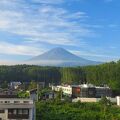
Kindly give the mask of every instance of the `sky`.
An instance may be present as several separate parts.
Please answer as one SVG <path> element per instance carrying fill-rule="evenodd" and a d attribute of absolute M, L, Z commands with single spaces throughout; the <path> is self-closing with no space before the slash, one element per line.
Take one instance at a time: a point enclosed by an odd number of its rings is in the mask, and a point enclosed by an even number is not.
<path fill-rule="evenodd" d="M 115 61 L 120 59 L 120 17 L 119 13 L 120 9 L 120 0 L 0 0 L 0 63 L 4 63 L 10 61 L 23 61 L 31 58 L 37 55 L 44 53 L 44 52 L 56 47 L 60 47 L 64 48 L 77 55 L 84 58 L 96 61 L 111 61 L 115 60 Z"/>

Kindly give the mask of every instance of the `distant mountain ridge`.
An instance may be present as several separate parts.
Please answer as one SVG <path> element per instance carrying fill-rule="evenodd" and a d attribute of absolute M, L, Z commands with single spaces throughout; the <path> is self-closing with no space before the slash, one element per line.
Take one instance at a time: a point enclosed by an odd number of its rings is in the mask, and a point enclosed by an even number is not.
<path fill-rule="evenodd" d="M 26 64 L 40 65 L 43 66 L 67 66 L 65 67 L 72 66 L 80 66 L 93 65 L 100 64 L 100 62 L 93 61 L 85 59 L 81 57 L 79 57 L 62 48 L 58 48 L 60 47 L 56 48 L 55 48 L 48 51 L 29 60 L 28 60 Z"/>

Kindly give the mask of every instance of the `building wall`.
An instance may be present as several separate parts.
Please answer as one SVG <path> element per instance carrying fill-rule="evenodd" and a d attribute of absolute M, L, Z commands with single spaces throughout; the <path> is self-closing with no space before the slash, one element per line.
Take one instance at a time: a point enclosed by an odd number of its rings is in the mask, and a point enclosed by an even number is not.
<path fill-rule="evenodd" d="M 102 99 L 100 98 L 76 98 L 71 101 L 73 102 L 79 102 L 77 101 L 86 102 L 98 102 Z M 117 103 L 117 99 L 115 98 L 109 98 L 108 96 L 107 100 L 108 99 L 113 103 Z"/>
<path fill-rule="evenodd" d="M 67 87 L 63 86 L 52 86 L 52 90 L 57 91 L 58 91 L 62 90 L 63 94 L 72 95 L 72 87 L 70 86 L 65 86 Z"/>
<path fill-rule="evenodd" d="M 0 101 L 0 110 L 4 110 L 4 113 L 0 113 L 0 118 L 2 118 L 2 120 L 9 120 L 8 117 L 8 110 L 14 109 L 12 110 L 20 109 L 20 110 L 24 109 L 22 110 L 28 109 L 29 110 L 29 114 L 22 114 L 24 115 L 28 115 L 29 117 L 29 119 L 21 119 L 24 120 L 35 120 L 35 107 L 33 101 L 28 99 L 17 99 L 19 98 L 13 99 L 14 98 L 9 99 L 5 98 L 6 99 L 1 98 Z M 17 114 L 15 115 L 20 115 L 18 114 Z"/>
<path fill-rule="evenodd" d="M 102 87 L 101 88 L 97 87 L 96 90 L 96 97 L 103 97 L 108 96 L 106 97 L 111 97 L 112 93 L 111 89 L 110 88 L 106 88 Z"/>
<path fill-rule="evenodd" d="M 72 87 L 72 98 L 80 97 L 81 90 L 80 87 Z"/>
<path fill-rule="evenodd" d="M 80 97 L 85 97 L 86 99 L 86 97 L 90 98 L 93 97 L 93 99 L 96 95 L 96 89 L 94 88 L 90 88 L 76 87 L 71 88 L 73 89 L 72 96 L 73 98 Z"/>
<path fill-rule="evenodd" d="M 100 98 L 104 96 L 111 97 L 112 93 L 111 89 L 108 87 L 98 87 L 94 86 L 80 85 L 75 85 L 71 86 L 67 85 L 69 86 L 54 86 L 53 85 L 52 90 L 59 91 L 60 91 L 60 88 L 63 92 L 63 94 L 71 95 L 73 98 L 79 97 L 83 97 L 88 98 L 86 97 L 91 98 Z"/>
<path fill-rule="evenodd" d="M 5 104 L 10 103 L 8 104 L 12 103 L 10 104 L 15 104 L 16 103 L 15 102 L 19 102 L 17 103 L 16 104 L 20 103 L 18 104 L 28 103 L 29 104 L 33 104 L 33 100 L 28 99 L 24 99 L 14 98 L 0 98 L 0 104 L 2 104 L 7 103 Z"/>
<path fill-rule="evenodd" d="M 117 98 L 117 105 L 120 106 L 120 96 L 115 97 Z"/>
<path fill-rule="evenodd" d="M 62 90 L 64 94 L 72 95 L 72 88 L 70 87 L 62 87 Z"/>
<path fill-rule="evenodd" d="M 6 112 L 4 113 L 0 113 L 0 118 L 2 118 L 2 120 L 7 120 L 8 110 L 6 109 L 0 109 L 0 110 L 4 110 Z"/>

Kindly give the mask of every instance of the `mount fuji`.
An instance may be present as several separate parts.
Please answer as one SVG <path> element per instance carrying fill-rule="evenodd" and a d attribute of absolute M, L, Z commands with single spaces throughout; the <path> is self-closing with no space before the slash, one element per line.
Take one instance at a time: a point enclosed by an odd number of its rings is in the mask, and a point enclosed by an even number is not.
<path fill-rule="evenodd" d="M 79 57 L 66 50 L 62 48 L 56 48 L 52 49 L 42 54 L 32 58 L 33 59 L 27 60 L 25 64 L 39 65 L 42 66 L 51 66 L 66 67 L 80 66 L 95 65 L 99 64 L 102 62 L 98 62 L 85 59 L 81 57 Z"/>

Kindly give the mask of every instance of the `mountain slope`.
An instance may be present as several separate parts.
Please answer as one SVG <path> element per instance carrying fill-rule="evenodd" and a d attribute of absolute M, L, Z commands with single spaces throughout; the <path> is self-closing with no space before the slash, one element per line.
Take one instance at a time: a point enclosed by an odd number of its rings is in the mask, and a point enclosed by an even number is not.
<path fill-rule="evenodd" d="M 51 50 L 46 52 L 41 55 L 35 57 L 27 61 L 27 64 L 39 65 L 44 66 L 77 66 L 92 65 L 99 64 L 99 62 L 91 61 L 77 56 L 73 54 L 62 48 L 55 48 Z"/>

